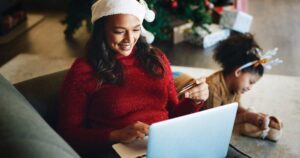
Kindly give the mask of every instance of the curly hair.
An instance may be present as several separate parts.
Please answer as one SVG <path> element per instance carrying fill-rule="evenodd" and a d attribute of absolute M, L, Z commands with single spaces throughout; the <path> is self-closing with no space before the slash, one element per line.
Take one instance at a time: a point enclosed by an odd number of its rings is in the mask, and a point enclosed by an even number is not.
<path fill-rule="evenodd" d="M 89 63 L 93 68 L 95 72 L 95 75 L 100 81 L 115 84 L 121 84 L 123 81 L 123 69 L 121 64 L 115 57 L 116 52 L 115 52 L 107 45 L 105 31 L 104 32 L 107 17 L 103 17 L 95 21 L 93 31 L 91 36 L 86 46 L 87 52 L 86 56 Z M 136 57 L 140 64 L 143 69 L 153 77 L 162 78 L 165 73 L 165 69 L 162 60 L 158 54 L 157 49 L 152 47 L 148 44 L 143 36 L 140 36 L 136 44 Z"/>
<path fill-rule="evenodd" d="M 241 33 L 233 33 L 228 39 L 221 41 L 215 49 L 214 56 L 213 56 L 216 62 L 222 66 L 224 75 L 227 75 L 234 71 L 241 66 L 249 62 L 256 61 L 254 60 L 259 60 L 259 56 L 253 50 L 261 49 L 260 47 L 255 40 L 252 34 L 248 33 L 243 34 Z M 264 69 L 262 65 L 254 66 L 252 65 L 241 70 L 244 72 L 250 72 L 255 73 L 261 76 L 263 75 L 264 71 Z"/>

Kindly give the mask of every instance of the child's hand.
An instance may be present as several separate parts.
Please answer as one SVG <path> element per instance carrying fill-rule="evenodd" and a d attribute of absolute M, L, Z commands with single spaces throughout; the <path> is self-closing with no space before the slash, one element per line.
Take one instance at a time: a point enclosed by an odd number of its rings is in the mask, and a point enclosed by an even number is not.
<path fill-rule="evenodd" d="M 266 115 L 261 113 L 249 112 L 248 111 L 241 114 L 242 116 L 242 120 L 244 121 L 240 121 L 246 123 L 250 123 L 258 127 L 262 130 L 266 129 L 269 126 L 265 123 L 267 123 L 267 117 Z"/>
<path fill-rule="evenodd" d="M 256 120 L 257 124 L 257 125 L 260 129 L 265 130 L 267 128 L 268 128 L 267 120 L 267 116 L 264 114 L 258 114 L 257 112 L 257 120 L 256 118 L 257 122 Z"/>
<path fill-rule="evenodd" d="M 139 121 L 137 121 L 137 122 L 130 125 L 122 129 L 113 131 L 110 134 L 110 140 L 114 142 L 130 143 L 138 139 L 143 139 L 147 134 L 148 136 L 149 125 Z"/>

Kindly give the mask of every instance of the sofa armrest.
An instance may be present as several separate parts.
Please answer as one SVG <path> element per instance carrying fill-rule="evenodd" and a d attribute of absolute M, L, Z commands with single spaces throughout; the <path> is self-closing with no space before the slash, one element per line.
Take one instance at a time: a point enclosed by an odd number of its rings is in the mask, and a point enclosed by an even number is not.
<path fill-rule="evenodd" d="M 45 157 L 53 157 L 57 158 L 62 157 L 64 158 L 79 157 L 77 153 L 49 126 L 36 111 L 24 97 L 5 79 L 0 75 L 0 142 L 0 157 L 9 157 L 13 158 L 24 157 L 36 158 Z"/>
<path fill-rule="evenodd" d="M 59 103 L 58 102 L 59 96 L 58 96 L 61 85 L 66 74 L 68 70 L 65 70 L 61 71 L 42 76 L 38 77 L 28 80 L 17 83 L 14 85 L 15 87 L 29 102 L 37 111 L 43 118 L 51 127 L 55 128 L 57 116 L 57 108 Z"/>

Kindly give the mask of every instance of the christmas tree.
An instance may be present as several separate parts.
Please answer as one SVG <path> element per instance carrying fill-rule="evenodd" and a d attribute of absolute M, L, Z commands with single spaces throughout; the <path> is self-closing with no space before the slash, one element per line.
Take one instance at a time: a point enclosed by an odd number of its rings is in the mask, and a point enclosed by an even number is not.
<path fill-rule="evenodd" d="M 169 40 L 171 37 L 172 31 L 172 27 L 171 22 L 177 19 L 188 21 L 192 21 L 195 25 L 210 24 L 212 21 L 211 16 L 208 11 L 209 7 L 210 1 L 206 0 L 147 0 L 148 6 L 150 9 L 154 10 L 154 11 L 156 15 L 154 22 L 150 23 L 144 22 L 144 26 L 146 29 L 154 34 L 156 39 L 163 40 Z"/>

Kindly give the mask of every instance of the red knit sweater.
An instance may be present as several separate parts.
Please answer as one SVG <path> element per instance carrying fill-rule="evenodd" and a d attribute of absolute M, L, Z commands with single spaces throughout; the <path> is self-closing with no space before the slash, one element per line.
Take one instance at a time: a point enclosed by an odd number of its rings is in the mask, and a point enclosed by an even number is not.
<path fill-rule="evenodd" d="M 99 81 L 94 77 L 92 68 L 85 58 L 78 58 L 73 64 L 65 79 L 61 92 L 61 105 L 59 108 L 60 116 L 58 122 L 59 130 L 64 138 L 77 150 L 88 150 L 99 149 L 104 146 L 108 146 L 109 133 L 113 130 L 122 128 L 134 122 L 139 121 L 150 124 L 170 118 L 198 111 L 203 105 L 194 105 L 192 101 L 187 99 L 179 104 L 173 80 L 169 62 L 162 52 L 159 53 L 165 65 L 166 71 L 165 77 L 161 79 L 154 78 L 149 75 L 139 66 L 134 51 L 130 56 L 124 56 L 118 53 L 116 56 L 123 66 L 124 76 L 124 82 L 121 86 L 104 83 L 100 86 Z"/>

